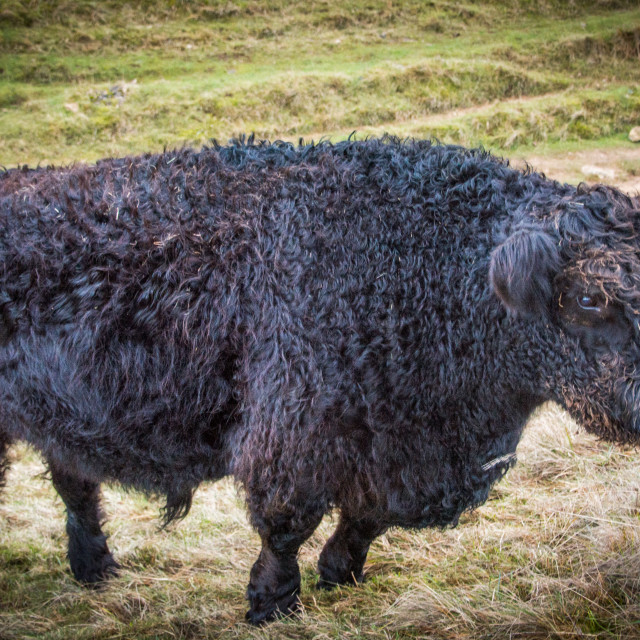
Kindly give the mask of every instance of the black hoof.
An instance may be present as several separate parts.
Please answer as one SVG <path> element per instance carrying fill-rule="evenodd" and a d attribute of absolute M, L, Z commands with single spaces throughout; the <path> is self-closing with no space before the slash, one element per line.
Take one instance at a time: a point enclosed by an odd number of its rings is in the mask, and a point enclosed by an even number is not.
<path fill-rule="evenodd" d="M 361 572 L 356 575 L 352 572 L 348 573 L 342 573 L 332 572 L 325 570 L 320 570 L 320 578 L 316 584 L 316 588 L 326 590 L 331 590 L 339 586 L 356 586 L 365 581 L 365 575 Z"/>
<path fill-rule="evenodd" d="M 88 587 L 98 587 L 102 585 L 109 579 L 118 575 L 120 567 L 119 563 L 116 562 L 111 553 L 107 553 L 97 558 L 93 558 L 88 561 L 75 562 L 71 563 L 72 572 L 76 580 Z"/>
<path fill-rule="evenodd" d="M 319 588 L 329 590 L 339 586 L 356 586 L 364 581 L 363 562 L 357 564 L 348 556 L 330 553 L 331 549 L 330 546 L 323 551 L 320 557 L 318 564 L 318 571 L 320 578 L 316 585 Z"/>
<path fill-rule="evenodd" d="M 280 595 L 261 593 L 253 589 L 250 585 L 247 594 L 251 607 L 245 615 L 246 620 L 253 625 L 259 626 L 276 619 L 289 617 L 293 615 L 300 609 L 299 588 L 296 588 L 292 591 L 288 590 Z"/>

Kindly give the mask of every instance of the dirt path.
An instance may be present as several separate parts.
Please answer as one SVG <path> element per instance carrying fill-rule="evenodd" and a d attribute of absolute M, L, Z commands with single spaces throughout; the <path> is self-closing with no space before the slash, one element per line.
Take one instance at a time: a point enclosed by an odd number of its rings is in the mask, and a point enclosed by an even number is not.
<path fill-rule="evenodd" d="M 576 183 L 583 181 L 590 183 L 599 182 L 616 186 L 632 195 L 640 195 L 640 144 L 629 143 L 629 147 L 621 147 L 606 149 L 598 149 L 541 155 L 514 156 L 513 161 L 515 165 L 522 164 L 526 161 L 535 169 L 543 172 L 549 177 L 563 182 Z"/>

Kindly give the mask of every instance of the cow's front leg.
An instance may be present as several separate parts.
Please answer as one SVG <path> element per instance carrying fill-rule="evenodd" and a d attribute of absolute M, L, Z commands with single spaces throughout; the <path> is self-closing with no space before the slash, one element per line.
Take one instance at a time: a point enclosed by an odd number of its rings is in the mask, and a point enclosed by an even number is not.
<path fill-rule="evenodd" d="M 363 568 L 370 545 L 376 537 L 382 534 L 387 528 L 383 523 L 371 518 L 354 518 L 342 513 L 336 530 L 324 547 L 319 558 L 318 569 L 320 576 L 318 587 L 330 589 L 338 585 L 361 583 L 364 579 Z"/>
<path fill-rule="evenodd" d="M 289 615 L 299 607 L 300 575 L 297 556 L 300 547 L 311 535 L 328 509 L 331 501 L 326 479 L 326 444 L 322 441 L 324 414 L 317 414 L 317 408 L 326 405 L 321 397 L 323 390 L 317 387 L 323 376 L 315 369 L 315 358 L 310 346 L 295 334 L 296 323 L 282 327 L 274 326 L 271 318 L 266 330 L 270 338 L 263 343 L 256 343 L 250 370 L 256 376 L 249 386 L 245 400 L 246 411 L 244 428 L 239 430 L 237 443 L 240 444 L 233 462 L 233 474 L 244 486 L 251 523 L 260 535 L 262 547 L 258 558 L 251 570 L 247 594 L 250 606 L 245 618 L 253 624 L 260 624 L 276 617 Z"/>
<path fill-rule="evenodd" d="M 254 517 L 254 524 L 260 533 L 262 544 L 260 555 L 251 570 L 247 592 L 250 608 L 246 615 L 247 620 L 253 624 L 258 625 L 278 617 L 286 616 L 296 611 L 299 605 L 298 595 L 300 591 L 300 574 L 297 557 L 300 546 L 310 537 L 322 518 L 325 509 L 319 509 L 302 513 L 282 515 L 277 518 L 262 519 Z"/>
<path fill-rule="evenodd" d="M 68 556 L 73 575 L 77 580 L 86 584 L 97 583 L 116 573 L 119 566 L 109 551 L 105 536 L 101 529 L 100 492 L 99 484 L 76 477 L 65 472 L 57 465 L 49 461 L 49 466 L 54 486 L 64 502 L 67 512 Z"/>

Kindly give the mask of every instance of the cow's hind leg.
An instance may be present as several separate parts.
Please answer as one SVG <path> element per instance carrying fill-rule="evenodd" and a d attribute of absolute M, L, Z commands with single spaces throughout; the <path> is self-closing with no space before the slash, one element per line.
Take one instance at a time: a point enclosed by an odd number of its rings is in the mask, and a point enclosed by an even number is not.
<path fill-rule="evenodd" d="M 65 504 L 67 513 L 68 557 L 73 575 L 77 580 L 86 584 L 98 583 L 116 573 L 119 566 L 109 551 L 105 536 L 101 529 L 102 515 L 100 508 L 100 488 L 98 483 L 87 481 L 66 473 L 56 465 L 50 462 L 49 466 L 54 486 Z"/>
<path fill-rule="evenodd" d="M 0 488 L 4 487 L 6 480 L 6 473 L 9 467 L 8 453 L 9 445 L 11 444 L 11 440 L 7 434 L 0 430 Z"/>
<path fill-rule="evenodd" d="M 355 584 L 362 582 L 364 578 L 363 568 L 370 545 L 376 537 L 384 533 L 387 527 L 372 519 L 362 518 L 363 519 L 351 518 L 342 512 L 336 530 L 324 547 L 319 558 L 318 569 L 320 576 L 318 587 L 330 589 L 338 585 Z"/>

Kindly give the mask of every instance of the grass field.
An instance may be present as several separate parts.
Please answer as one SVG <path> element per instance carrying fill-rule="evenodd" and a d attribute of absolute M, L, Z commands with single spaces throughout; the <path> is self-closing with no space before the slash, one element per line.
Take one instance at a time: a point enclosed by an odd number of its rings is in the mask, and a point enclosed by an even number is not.
<path fill-rule="evenodd" d="M 596 177 L 593 166 L 615 171 L 606 180 L 629 189 L 640 189 L 640 147 L 626 140 L 630 127 L 640 125 L 640 7 L 637 0 L 492 0 L 485 2 L 354 0 L 314 2 L 275 0 L 200 1 L 168 0 L 4 0 L 0 5 L 0 165 L 68 163 L 229 138 L 242 133 L 290 140 L 392 133 L 488 147 L 500 154 L 541 167 L 552 177 L 575 182 Z M 12 450 L 13 466 L 0 502 L 0 638 L 230 638 L 377 639 L 640 638 L 640 454 L 599 442 L 581 432 L 559 408 L 549 404 L 534 415 L 519 449 L 519 464 L 493 492 L 490 501 L 451 530 L 391 531 L 373 544 L 364 585 L 328 593 L 315 590 L 317 556 L 334 523 L 328 517 L 301 553 L 303 611 L 300 617 L 256 630 L 243 624 L 245 584 L 260 543 L 246 522 L 241 498 L 228 480 L 199 490 L 190 517 L 167 531 L 158 530 L 158 504 L 114 487 L 104 490 L 111 546 L 124 568 L 121 575 L 102 591 L 85 590 L 71 579 L 66 561 L 63 510 L 36 455 L 21 446 Z"/>

